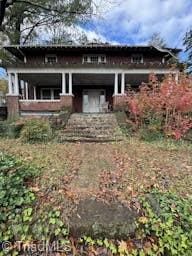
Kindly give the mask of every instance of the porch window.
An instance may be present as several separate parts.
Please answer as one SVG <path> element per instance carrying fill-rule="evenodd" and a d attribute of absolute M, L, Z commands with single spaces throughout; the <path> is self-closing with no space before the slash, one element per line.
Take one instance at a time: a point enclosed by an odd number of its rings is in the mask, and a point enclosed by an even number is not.
<path fill-rule="evenodd" d="M 57 56 L 54 54 L 48 54 L 50 55 L 46 55 L 45 58 L 45 63 L 47 63 L 52 64 L 57 63 Z"/>
<path fill-rule="evenodd" d="M 59 88 L 44 88 L 42 89 L 41 90 L 41 99 L 44 100 L 55 100 L 60 99 L 60 95 L 61 91 Z"/>
<path fill-rule="evenodd" d="M 143 55 L 141 54 L 133 54 L 131 58 L 131 62 L 133 63 L 140 64 L 138 63 L 143 63 Z"/>
<path fill-rule="evenodd" d="M 104 55 L 84 55 L 83 58 L 83 63 L 93 63 L 91 64 L 100 63 L 106 63 L 106 56 Z"/>

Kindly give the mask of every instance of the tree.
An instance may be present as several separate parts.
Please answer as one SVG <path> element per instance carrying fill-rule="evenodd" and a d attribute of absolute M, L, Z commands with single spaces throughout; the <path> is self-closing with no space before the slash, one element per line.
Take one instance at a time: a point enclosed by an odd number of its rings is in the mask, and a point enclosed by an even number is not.
<path fill-rule="evenodd" d="M 48 32 L 49 38 L 45 40 L 45 43 L 48 44 L 71 44 L 69 43 L 77 44 L 82 43 L 80 44 L 87 43 L 88 41 L 88 39 L 84 31 L 77 26 L 73 25 L 65 27 L 60 24 L 58 24 L 58 26 L 51 28 L 49 28 Z"/>
<path fill-rule="evenodd" d="M 188 58 L 187 65 L 189 73 L 192 73 L 192 29 L 190 29 L 186 34 L 184 38 L 184 45 L 186 48 L 185 47 L 185 52 L 188 53 Z"/>
<path fill-rule="evenodd" d="M 153 33 L 150 39 L 149 40 L 148 44 L 156 47 L 165 48 L 167 45 L 165 40 L 161 37 L 160 33 Z"/>
<path fill-rule="evenodd" d="M 0 2 L 1 11 L 0 9 L 0 20 L 1 30 L 7 37 L 11 43 L 15 44 L 26 43 L 37 36 L 40 27 L 48 28 L 50 26 L 57 26 L 57 24 L 62 24 L 62 26 L 68 26 L 71 24 L 77 23 L 85 19 L 90 18 L 93 12 L 92 4 L 92 0 L 73 0 L 69 1 L 61 0 L 56 1 L 48 0 L 34 0 L 30 1 L 20 0 L 11 0 L 6 1 L 4 0 Z"/>

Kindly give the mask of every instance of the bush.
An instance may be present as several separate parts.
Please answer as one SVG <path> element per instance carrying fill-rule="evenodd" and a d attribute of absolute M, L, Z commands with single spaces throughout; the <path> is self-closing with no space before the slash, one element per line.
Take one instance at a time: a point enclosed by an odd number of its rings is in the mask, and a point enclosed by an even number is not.
<path fill-rule="evenodd" d="M 127 117 L 127 115 L 125 111 L 116 111 L 115 113 L 118 124 L 120 127 L 123 133 L 125 133 L 127 135 L 131 134 L 133 129 L 132 124 L 133 123 L 130 123 Z"/>
<path fill-rule="evenodd" d="M 62 111 L 59 112 L 58 116 L 51 116 L 49 119 L 51 126 L 54 129 L 59 129 L 65 127 L 65 126 L 67 123 L 69 119 L 72 112 L 70 108 L 63 108 Z"/>
<path fill-rule="evenodd" d="M 23 127 L 24 126 L 24 122 L 23 121 L 19 121 L 11 123 L 6 121 L 1 121 L 0 124 L 0 137 L 13 138 L 18 138 L 20 135 L 21 130 Z"/>
<path fill-rule="evenodd" d="M 191 141 L 192 143 L 192 129 L 190 129 L 186 134 L 184 137 L 184 140 L 189 141 Z"/>
<path fill-rule="evenodd" d="M 155 75 L 151 75 L 148 84 L 142 84 L 140 88 L 139 92 L 130 91 L 127 96 L 127 100 L 129 108 L 129 118 L 134 121 L 138 128 L 145 128 L 147 124 L 150 126 L 151 121 L 155 120 L 160 121 L 160 127 L 165 136 L 174 138 L 178 140 L 184 137 L 192 127 L 192 78 L 184 75 L 180 75 L 179 83 L 176 83 L 174 76 L 170 74 L 160 83 L 157 79 Z"/>
<path fill-rule="evenodd" d="M 33 119 L 26 121 L 24 126 L 21 132 L 21 136 L 20 137 L 23 142 L 36 143 L 44 142 L 48 142 L 52 137 L 53 134 L 52 131 L 51 127 L 48 121 L 40 119 Z"/>
<path fill-rule="evenodd" d="M 152 120 L 147 120 L 145 125 L 139 129 L 139 135 L 142 140 L 149 141 L 159 140 L 163 138 L 162 124 L 161 119 L 150 119 Z"/>

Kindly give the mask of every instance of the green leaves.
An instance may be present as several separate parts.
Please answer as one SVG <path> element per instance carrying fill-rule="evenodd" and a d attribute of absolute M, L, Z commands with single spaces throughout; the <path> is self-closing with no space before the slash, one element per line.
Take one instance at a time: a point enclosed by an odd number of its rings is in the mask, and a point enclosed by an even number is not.
<path fill-rule="evenodd" d="M 0 224 L 0 241 L 24 241 L 22 242 L 31 241 L 43 241 L 41 240 L 51 241 L 51 239 L 62 240 L 68 236 L 68 230 L 61 219 L 61 214 L 59 210 L 51 209 L 47 209 L 47 211 L 34 210 L 34 204 L 36 200 L 35 194 L 28 189 L 25 184 L 25 181 L 31 181 L 37 175 L 38 171 L 34 167 L 25 165 L 20 161 L 12 157 L 6 155 L 0 154 Z M 11 255 L 16 255 L 17 251 L 12 249 Z"/>
<path fill-rule="evenodd" d="M 27 121 L 24 126 L 21 132 L 21 140 L 25 142 L 32 143 L 36 143 L 47 142 L 51 139 L 52 135 L 52 130 L 50 124 L 44 120 L 30 119 L 32 120 Z"/>
<path fill-rule="evenodd" d="M 161 193 L 157 191 L 151 191 L 154 198 L 159 204 L 160 211 L 158 214 L 154 212 L 152 208 L 149 203 L 142 199 L 142 205 L 144 209 L 145 216 L 139 218 L 138 221 L 139 222 L 138 229 L 142 231 L 143 237 L 153 236 L 157 242 L 151 246 L 154 253 L 157 252 L 164 254 L 166 251 L 166 255 L 191 255 L 189 254 L 192 250 L 192 220 L 191 216 L 192 208 L 192 200 L 189 198 L 184 199 L 170 192 L 165 193 Z"/>

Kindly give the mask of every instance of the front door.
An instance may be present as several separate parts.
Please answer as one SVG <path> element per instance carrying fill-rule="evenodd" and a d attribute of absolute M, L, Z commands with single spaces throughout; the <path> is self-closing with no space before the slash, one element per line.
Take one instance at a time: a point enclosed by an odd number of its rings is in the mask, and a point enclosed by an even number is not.
<path fill-rule="evenodd" d="M 89 89 L 91 90 L 84 90 L 83 93 L 83 112 L 86 113 L 96 113 L 101 111 L 101 103 L 102 105 L 105 101 L 105 95 L 104 90 L 93 90 Z"/>

